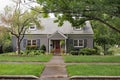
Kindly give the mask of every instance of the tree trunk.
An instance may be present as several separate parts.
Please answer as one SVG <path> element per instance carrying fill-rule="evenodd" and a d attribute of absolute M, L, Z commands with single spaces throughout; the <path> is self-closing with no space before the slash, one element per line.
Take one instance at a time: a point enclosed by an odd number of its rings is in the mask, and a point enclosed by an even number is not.
<path fill-rule="evenodd" d="M 104 53 L 106 56 L 106 45 L 105 44 L 103 45 L 104 49 Z"/>
<path fill-rule="evenodd" d="M 17 54 L 20 55 L 20 40 L 21 39 L 17 38 Z"/>

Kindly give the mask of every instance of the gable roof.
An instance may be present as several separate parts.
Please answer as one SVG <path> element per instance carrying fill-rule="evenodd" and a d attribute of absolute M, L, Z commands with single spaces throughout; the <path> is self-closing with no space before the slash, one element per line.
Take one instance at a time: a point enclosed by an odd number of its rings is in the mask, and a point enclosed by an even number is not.
<path fill-rule="evenodd" d="M 53 40 L 58 39 L 67 39 L 67 36 L 66 36 L 62 33 L 58 31 L 56 31 L 56 32 L 49 36 L 48 38 L 51 39 L 55 39 Z"/>
<path fill-rule="evenodd" d="M 71 24 L 72 23 L 67 22 L 69 21 L 64 21 L 64 24 L 60 27 L 58 27 L 58 23 L 54 23 L 54 20 L 56 20 L 56 18 L 40 18 L 41 22 L 41 24 L 43 27 L 43 29 L 41 30 L 35 30 L 28 32 L 30 33 L 26 32 L 26 34 L 52 34 L 56 32 L 57 31 L 58 31 L 64 34 L 94 34 L 92 29 L 91 26 L 90 22 L 88 21 L 85 22 L 86 24 L 82 29 L 78 31 L 79 30 L 74 30 Z"/>

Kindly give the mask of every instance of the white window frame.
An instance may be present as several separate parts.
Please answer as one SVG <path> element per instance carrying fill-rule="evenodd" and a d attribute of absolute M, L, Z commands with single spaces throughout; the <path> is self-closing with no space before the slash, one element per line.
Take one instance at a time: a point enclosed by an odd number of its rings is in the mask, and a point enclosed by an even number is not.
<path fill-rule="evenodd" d="M 83 29 L 80 27 L 81 28 L 73 27 L 73 30 L 79 31 Z"/>
<path fill-rule="evenodd" d="M 82 39 L 75 39 L 73 42 L 74 47 L 84 47 L 84 40 Z M 74 41 L 77 40 L 77 46 L 74 45 Z M 79 41 L 82 40 L 82 46 L 79 45 Z"/>
<path fill-rule="evenodd" d="M 36 30 L 37 29 L 35 24 L 30 24 L 29 29 L 30 30 Z M 33 27 L 35 28 L 30 28 Z"/>
<path fill-rule="evenodd" d="M 30 40 L 31 44 L 32 45 L 28 45 L 28 41 L 27 39 L 27 44 L 28 46 L 32 46 L 33 44 L 33 40 Z M 37 40 L 35 40 L 36 42 L 36 46 L 37 44 Z"/>

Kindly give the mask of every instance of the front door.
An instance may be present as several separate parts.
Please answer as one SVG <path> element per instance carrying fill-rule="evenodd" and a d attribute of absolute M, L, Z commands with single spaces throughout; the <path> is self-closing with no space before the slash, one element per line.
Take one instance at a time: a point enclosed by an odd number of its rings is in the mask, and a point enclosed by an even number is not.
<path fill-rule="evenodd" d="M 59 54 L 60 52 L 60 40 L 55 40 L 54 43 L 54 47 L 55 51 L 54 52 L 55 54 Z"/>

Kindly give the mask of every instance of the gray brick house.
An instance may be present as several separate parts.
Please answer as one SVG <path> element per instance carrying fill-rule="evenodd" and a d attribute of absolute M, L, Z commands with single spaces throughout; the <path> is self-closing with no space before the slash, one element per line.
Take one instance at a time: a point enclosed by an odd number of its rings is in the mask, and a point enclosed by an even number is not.
<path fill-rule="evenodd" d="M 34 45 L 38 47 L 41 47 L 41 45 L 45 45 L 46 47 L 47 52 L 55 51 L 53 52 L 56 53 L 60 53 L 61 51 L 61 50 L 65 52 L 71 51 L 69 50 L 72 48 L 74 48 L 79 49 L 87 47 L 89 48 L 93 48 L 93 36 L 94 34 L 89 21 L 86 21 L 84 26 L 82 28 L 78 28 L 72 27 L 70 23 L 67 21 L 65 21 L 62 27 L 58 27 L 58 23 L 54 23 L 55 18 L 41 18 L 41 23 L 43 27 L 43 29 L 36 29 L 38 28 L 34 25 L 31 25 L 29 29 L 27 30 L 24 38 L 21 43 L 21 50 L 25 50 L 27 45 L 28 46 Z M 12 41 L 14 51 L 16 51 L 16 38 L 14 37 L 13 36 Z"/>

